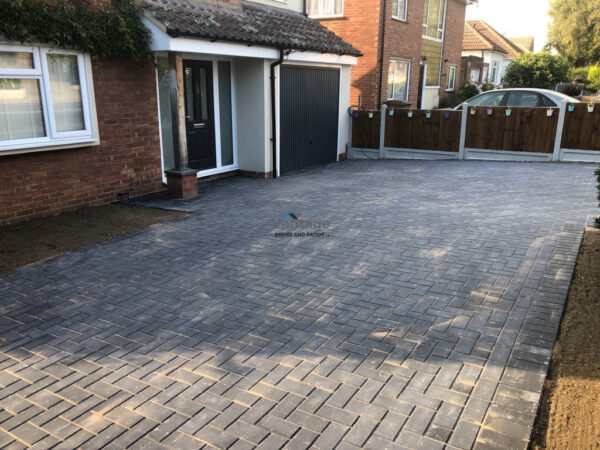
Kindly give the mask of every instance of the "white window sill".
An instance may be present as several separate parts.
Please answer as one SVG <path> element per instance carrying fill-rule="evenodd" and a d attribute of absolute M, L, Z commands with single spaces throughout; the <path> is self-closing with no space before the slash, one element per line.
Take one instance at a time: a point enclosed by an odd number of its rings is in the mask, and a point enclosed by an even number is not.
<path fill-rule="evenodd" d="M 408 23 L 407 20 L 407 18 L 403 18 L 394 16 L 392 16 L 392 20 L 404 23 Z"/>
<path fill-rule="evenodd" d="M 86 139 L 78 138 L 76 139 L 72 139 L 56 140 L 32 144 L 13 145 L 4 147 L 0 145 L 0 157 L 10 155 L 30 153 L 49 151 L 68 149 L 74 148 L 95 146 L 100 144 L 100 140 L 97 138 L 88 138 Z"/>
<path fill-rule="evenodd" d="M 449 92 L 453 92 L 456 90 L 453 88 L 451 89 L 447 89 L 444 91 Z"/>

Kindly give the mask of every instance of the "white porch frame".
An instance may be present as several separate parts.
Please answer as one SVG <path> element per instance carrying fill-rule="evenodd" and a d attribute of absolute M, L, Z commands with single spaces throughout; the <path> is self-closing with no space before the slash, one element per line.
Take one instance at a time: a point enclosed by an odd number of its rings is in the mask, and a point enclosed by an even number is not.
<path fill-rule="evenodd" d="M 237 118 L 236 89 L 235 78 L 235 63 L 234 58 L 227 56 L 223 56 L 189 53 L 182 53 L 182 60 L 210 61 L 212 66 L 213 104 L 214 128 L 215 138 L 216 168 L 204 170 L 197 173 L 198 178 L 234 171 L 239 169 L 238 162 Z M 231 71 L 230 75 L 231 81 L 231 93 L 233 156 L 233 164 L 224 166 L 222 164 L 221 130 L 220 115 L 220 100 L 218 62 L 223 61 L 230 63 Z M 166 183 L 166 179 L 164 161 L 164 151 L 162 143 L 162 127 L 160 113 L 160 99 L 157 103 L 158 109 L 160 137 L 161 141 L 161 165 L 163 182 Z M 158 72 L 155 71 L 157 90 L 157 98 L 159 98 Z M 159 52 L 154 56 L 166 57 L 167 53 Z"/>

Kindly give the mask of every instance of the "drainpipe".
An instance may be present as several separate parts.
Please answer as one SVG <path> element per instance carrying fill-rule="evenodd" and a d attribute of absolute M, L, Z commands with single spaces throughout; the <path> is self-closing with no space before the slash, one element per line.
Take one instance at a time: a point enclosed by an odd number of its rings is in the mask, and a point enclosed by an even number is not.
<path fill-rule="evenodd" d="M 387 0 L 383 0 L 382 26 L 381 39 L 380 45 L 381 45 L 380 53 L 379 72 L 380 72 L 377 105 L 378 109 L 381 104 L 383 89 L 383 75 L 384 61 L 385 39 L 385 34 L 387 14 Z"/>
<path fill-rule="evenodd" d="M 279 59 L 270 65 L 270 76 L 271 98 L 272 133 L 272 144 L 273 178 L 278 178 L 277 167 L 277 133 L 276 98 L 276 83 L 275 68 L 283 63 L 285 54 L 285 50 L 282 48 L 279 49 Z"/>
<path fill-rule="evenodd" d="M 307 0 L 303 0 L 303 13 L 305 17 L 308 17 L 307 4 Z"/>

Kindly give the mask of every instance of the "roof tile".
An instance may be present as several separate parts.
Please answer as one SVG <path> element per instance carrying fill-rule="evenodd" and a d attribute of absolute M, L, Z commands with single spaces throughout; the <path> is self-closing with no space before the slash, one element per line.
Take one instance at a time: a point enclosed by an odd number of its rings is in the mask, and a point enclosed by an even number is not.
<path fill-rule="evenodd" d="M 316 21 L 296 12 L 267 6 L 243 2 L 239 8 L 219 7 L 197 0 L 143 0 L 142 5 L 147 15 L 162 24 L 171 37 L 183 36 L 242 43 L 250 45 L 262 45 L 270 47 L 360 56 L 361 52 Z"/>

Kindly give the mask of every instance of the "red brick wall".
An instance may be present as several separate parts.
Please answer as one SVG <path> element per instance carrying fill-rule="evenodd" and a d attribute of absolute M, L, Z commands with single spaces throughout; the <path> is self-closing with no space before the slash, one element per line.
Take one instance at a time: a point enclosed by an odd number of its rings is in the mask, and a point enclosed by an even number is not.
<path fill-rule="evenodd" d="M 87 206 L 111 203 L 121 193 L 137 196 L 162 189 L 161 161 L 155 78 L 153 66 L 149 63 L 144 66 L 122 59 L 105 59 L 93 62 L 93 74 L 100 141 L 99 146 L 15 155 L 0 156 L 0 225 Z"/>
<path fill-rule="evenodd" d="M 384 87 L 382 93 L 381 103 L 388 99 L 387 84 L 390 60 L 395 58 L 411 60 L 411 68 L 409 88 L 409 101 L 412 107 L 417 108 L 419 78 L 424 6 L 424 0 L 408 0 L 407 21 L 403 22 L 392 18 L 392 0 L 388 0 L 387 3 L 384 58 L 383 72 Z"/>
<path fill-rule="evenodd" d="M 363 107 L 373 108 L 377 107 L 377 99 L 379 84 L 379 75 L 378 66 L 380 33 L 379 28 L 382 0 L 370 0 L 367 7 L 364 0 L 344 0 L 344 17 L 340 18 L 319 20 L 322 24 L 361 51 L 365 55 L 358 59 L 358 65 L 352 68 L 352 85 L 350 101 L 352 105 L 359 105 L 359 96 Z"/>
<path fill-rule="evenodd" d="M 390 59 L 398 58 L 411 60 L 411 71 L 408 100 L 413 107 L 417 106 L 422 37 L 422 28 L 425 0 L 409 0 L 406 23 L 392 18 L 392 0 L 387 0 L 387 10 L 385 15 L 386 25 L 384 45 L 383 86 L 381 98 L 377 101 L 380 80 L 379 67 L 381 29 L 381 10 L 384 0 L 374 0 L 366 6 L 364 0 L 344 0 L 344 18 L 336 19 L 321 19 L 321 23 L 360 50 L 364 55 L 352 70 L 352 81 L 351 104 L 359 105 L 359 95 L 362 99 L 362 107 L 375 108 L 387 100 L 387 82 Z M 449 59 L 442 67 L 442 82 L 445 87 L 447 64 L 457 64 L 457 80 L 460 80 L 461 51 L 465 16 L 465 3 L 461 0 L 448 0 L 446 26 L 446 35 L 443 59 Z"/>
<path fill-rule="evenodd" d="M 463 1 L 455 0 L 448 0 L 447 5 L 447 10 L 445 34 L 443 60 L 449 60 L 443 63 L 442 70 L 442 85 L 441 94 L 445 95 L 446 85 L 447 65 L 455 65 L 457 68 L 455 87 L 455 92 L 459 89 L 462 84 L 463 76 L 461 73 L 461 57 L 465 18 L 465 14 L 466 6 Z"/>

